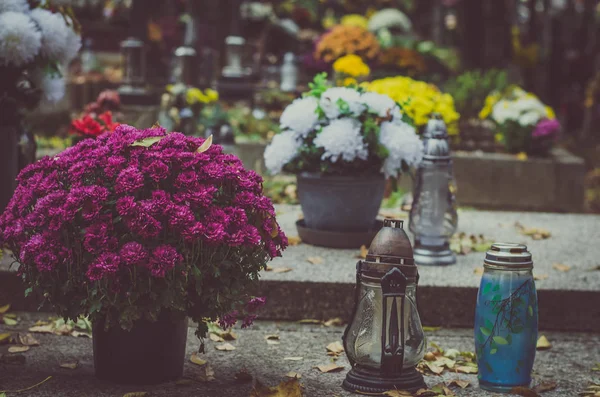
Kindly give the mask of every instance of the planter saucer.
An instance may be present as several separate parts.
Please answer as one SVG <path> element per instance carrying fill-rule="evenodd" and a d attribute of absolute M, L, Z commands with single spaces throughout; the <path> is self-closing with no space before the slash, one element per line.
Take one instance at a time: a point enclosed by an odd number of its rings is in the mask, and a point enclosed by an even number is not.
<path fill-rule="evenodd" d="M 377 219 L 370 231 L 362 232 L 343 232 L 312 229 L 307 227 L 303 219 L 296 221 L 297 232 L 300 238 L 304 243 L 323 247 L 345 249 L 358 249 L 363 245 L 368 247 L 375 236 L 383 226 L 383 221 Z"/>

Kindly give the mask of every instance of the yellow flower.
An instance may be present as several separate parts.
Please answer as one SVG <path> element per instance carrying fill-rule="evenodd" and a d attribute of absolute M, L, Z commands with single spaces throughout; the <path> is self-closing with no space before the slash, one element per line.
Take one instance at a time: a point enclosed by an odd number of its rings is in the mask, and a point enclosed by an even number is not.
<path fill-rule="evenodd" d="M 357 14 L 350 14 L 343 16 L 340 23 L 345 26 L 355 26 L 367 29 L 368 24 L 368 20 L 364 16 Z"/>
<path fill-rule="evenodd" d="M 205 90 L 205 94 L 209 100 L 210 102 L 214 102 L 218 101 L 219 97 L 219 96 L 218 92 L 209 88 Z"/>
<path fill-rule="evenodd" d="M 370 70 L 369 66 L 364 63 L 362 59 L 358 56 L 353 54 L 349 54 L 342 57 L 336 60 L 333 65 L 334 71 L 338 73 L 342 73 L 353 77 L 366 76 L 370 75 Z"/>
<path fill-rule="evenodd" d="M 345 78 L 342 83 L 343 86 L 357 85 L 358 83 L 356 79 L 351 77 L 347 77 L 349 78 Z"/>
<path fill-rule="evenodd" d="M 556 115 L 553 109 L 549 106 L 545 106 L 546 114 L 548 119 L 555 119 L 556 117 Z"/>
<path fill-rule="evenodd" d="M 206 89 L 204 93 L 200 89 L 193 87 L 195 88 L 189 88 L 186 92 L 186 102 L 190 105 L 197 103 L 209 104 L 218 100 L 218 93 L 211 89 Z"/>

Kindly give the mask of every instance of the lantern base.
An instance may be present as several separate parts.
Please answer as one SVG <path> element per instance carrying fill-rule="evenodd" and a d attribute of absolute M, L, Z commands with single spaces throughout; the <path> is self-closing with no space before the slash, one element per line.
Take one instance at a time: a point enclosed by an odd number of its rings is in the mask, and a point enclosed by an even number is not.
<path fill-rule="evenodd" d="M 412 393 L 420 389 L 426 389 L 427 387 L 424 381 L 422 374 L 417 371 L 415 367 L 403 369 L 402 375 L 395 377 L 384 377 L 377 371 L 358 367 L 354 367 L 347 375 L 342 385 L 345 390 L 365 394 L 377 394 L 396 389 L 408 391 Z"/>
<path fill-rule="evenodd" d="M 416 265 L 435 266 L 444 266 L 451 265 L 456 263 L 456 255 L 450 249 L 448 244 L 441 246 L 430 246 L 420 245 L 416 240 L 413 252 L 414 252 L 414 260 Z"/>

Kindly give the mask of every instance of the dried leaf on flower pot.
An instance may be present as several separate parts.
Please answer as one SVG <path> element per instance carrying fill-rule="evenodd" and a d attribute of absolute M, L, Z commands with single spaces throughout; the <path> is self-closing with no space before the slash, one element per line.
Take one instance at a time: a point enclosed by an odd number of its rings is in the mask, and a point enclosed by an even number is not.
<path fill-rule="evenodd" d="M 234 346 L 229 343 L 223 343 L 225 344 L 217 345 L 215 346 L 216 350 L 223 351 L 232 351 L 236 349 L 235 346 Z"/>
<path fill-rule="evenodd" d="M 287 267 L 276 267 L 272 269 L 273 273 L 284 273 L 292 271 L 294 269 Z"/>
<path fill-rule="evenodd" d="M 32 336 L 32 335 L 28 333 L 29 334 L 19 334 L 18 337 L 19 341 L 22 345 L 29 346 L 39 346 L 39 341 Z"/>
<path fill-rule="evenodd" d="M 61 368 L 68 369 L 72 369 L 72 370 L 77 368 L 78 364 L 77 362 L 74 362 L 70 363 L 62 363 L 59 365 Z"/>
<path fill-rule="evenodd" d="M 11 353 L 19 353 L 26 352 L 31 349 L 30 348 L 29 346 L 12 346 L 8 348 L 8 352 Z"/>
<path fill-rule="evenodd" d="M 554 263 L 556 264 L 553 264 L 553 269 L 563 272 L 568 272 L 571 268 L 571 266 L 558 263 Z"/>
<path fill-rule="evenodd" d="M 195 352 L 191 355 L 190 360 L 191 362 L 200 366 L 204 365 L 208 362 L 207 361 L 199 357 L 197 353 Z"/>
<path fill-rule="evenodd" d="M 302 397 L 302 387 L 299 382 L 297 378 L 293 378 L 286 381 L 281 382 L 279 385 L 271 387 L 265 386 L 258 381 L 251 392 L 250 397 Z"/>
<path fill-rule="evenodd" d="M 315 257 L 308 257 L 307 260 L 310 263 L 316 265 L 322 264 L 324 262 L 323 258 L 317 256 Z"/>
<path fill-rule="evenodd" d="M 334 363 L 329 363 L 331 364 L 317 366 L 316 368 L 323 373 L 337 372 L 342 370 L 345 368 L 342 366 L 338 366 L 338 365 Z"/>
<path fill-rule="evenodd" d="M 551 348 L 552 346 L 548 339 L 543 335 L 541 335 L 538 339 L 537 344 L 536 346 L 537 350 L 546 350 Z"/>
<path fill-rule="evenodd" d="M 303 376 L 302 375 L 296 372 L 290 371 L 285 376 L 289 378 L 294 378 L 299 379 Z"/>

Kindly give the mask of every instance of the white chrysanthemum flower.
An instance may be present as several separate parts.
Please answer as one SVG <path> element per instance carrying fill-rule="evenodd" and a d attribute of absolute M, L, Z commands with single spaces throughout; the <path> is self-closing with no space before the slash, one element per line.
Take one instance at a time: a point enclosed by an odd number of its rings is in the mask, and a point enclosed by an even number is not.
<path fill-rule="evenodd" d="M 317 112 L 318 104 L 318 100 L 314 97 L 297 98 L 289 105 L 285 109 L 281 115 L 280 122 L 282 129 L 290 129 L 295 131 L 303 137 L 306 137 L 311 130 L 318 124 L 318 116 Z"/>
<path fill-rule="evenodd" d="M 52 75 L 45 75 L 41 81 L 41 87 L 45 100 L 49 102 L 53 103 L 57 102 L 63 98 L 65 94 L 66 85 L 64 77 L 58 74 Z"/>
<path fill-rule="evenodd" d="M 405 32 L 409 32 L 412 28 L 412 24 L 407 15 L 396 9 L 388 8 L 376 12 L 369 20 L 368 25 L 368 29 L 373 32 L 377 32 L 381 29 L 400 28 Z"/>
<path fill-rule="evenodd" d="M 64 19 L 60 14 L 56 14 L 44 9 L 37 8 L 30 13 L 31 17 L 38 25 L 42 32 L 42 54 L 51 60 L 56 61 L 62 64 L 70 61 L 67 57 L 71 52 L 68 46 L 68 40 L 70 28 L 66 23 Z"/>
<path fill-rule="evenodd" d="M 524 113 L 519 116 L 518 121 L 521 126 L 531 126 L 536 125 L 543 116 L 538 112 L 534 111 L 531 111 Z"/>
<path fill-rule="evenodd" d="M 26 13 L 30 11 L 29 5 L 27 0 L 0 0 L 0 13 L 9 12 L 9 11 L 22 13 Z"/>
<path fill-rule="evenodd" d="M 267 170 L 272 174 L 280 173 L 284 166 L 296 157 L 298 150 L 302 143 L 296 139 L 296 132 L 288 130 L 274 136 L 270 144 L 266 148 L 264 152 L 264 159 Z"/>
<path fill-rule="evenodd" d="M 350 111 L 353 116 L 358 117 L 364 111 L 366 107 L 361 101 L 361 95 L 357 90 L 346 87 L 334 87 L 326 90 L 321 96 L 319 104 L 326 116 L 330 119 L 334 119 L 340 116 L 341 112 L 340 104 L 338 102 L 341 100 L 347 104 Z"/>
<path fill-rule="evenodd" d="M 328 126 L 323 128 L 314 141 L 315 146 L 323 148 L 325 151 L 321 158 L 324 160 L 329 160 L 335 162 L 340 158 L 345 161 L 350 162 L 358 158 L 364 160 L 368 158 L 368 151 L 361 132 L 361 124 L 357 120 L 350 118 L 343 118 L 332 121 Z"/>
<path fill-rule="evenodd" d="M 401 169 L 403 160 L 409 166 L 415 166 L 421 162 L 423 155 L 423 144 L 413 127 L 406 123 L 383 122 L 381 126 L 380 133 L 380 143 L 386 147 L 389 153 L 382 167 L 382 171 L 386 177 L 396 177 Z"/>
<path fill-rule="evenodd" d="M 393 114 L 395 109 L 399 112 L 398 107 L 394 100 L 389 97 L 389 96 L 373 92 L 369 92 L 362 94 L 361 99 L 363 103 L 367 106 L 369 111 L 374 113 L 381 117 L 385 117 L 389 116 Z"/>
<path fill-rule="evenodd" d="M 519 118 L 520 112 L 514 104 L 513 102 L 503 99 L 497 102 L 493 107 L 491 116 L 494 121 L 501 124 L 509 120 L 515 121 Z"/>
<path fill-rule="evenodd" d="M 0 65 L 10 65 L 18 67 L 32 61 L 39 52 L 41 47 L 41 34 L 33 20 L 28 15 L 21 13 L 9 11 L 0 14 Z"/>
<path fill-rule="evenodd" d="M 68 63 L 75 59 L 78 53 L 82 46 L 81 36 L 77 33 L 71 28 L 68 30 L 67 43 L 67 52 L 65 56 L 64 64 Z M 72 27 L 74 25 L 72 20 L 68 16 L 67 21 L 68 25 Z"/>

